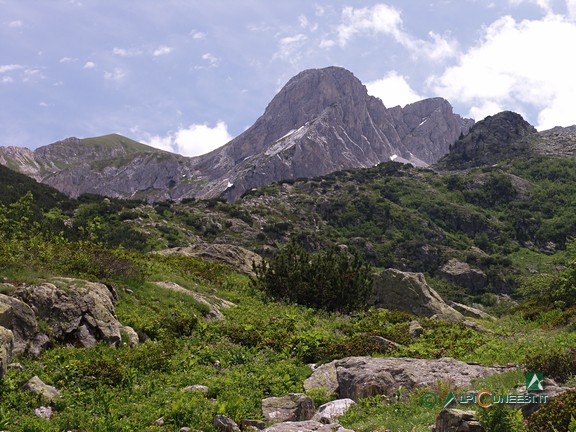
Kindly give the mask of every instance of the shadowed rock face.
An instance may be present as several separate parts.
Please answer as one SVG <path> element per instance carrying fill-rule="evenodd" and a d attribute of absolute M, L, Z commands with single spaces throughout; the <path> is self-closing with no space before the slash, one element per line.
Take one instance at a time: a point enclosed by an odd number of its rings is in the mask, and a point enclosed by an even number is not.
<path fill-rule="evenodd" d="M 535 149 L 540 138 L 535 128 L 527 122 L 517 113 L 506 111 L 487 117 L 473 126 L 468 134 L 457 141 L 453 146 L 449 154 L 440 160 L 436 166 L 441 169 L 464 169 L 484 165 L 491 165 L 505 159 L 524 154 Z"/>
<path fill-rule="evenodd" d="M 223 193 L 226 198 L 234 201 L 249 189 L 283 179 L 324 175 L 337 170 L 366 167 L 391 160 L 426 166 L 437 161 L 460 135 L 467 132 L 474 122 L 454 114 L 449 103 L 441 98 L 428 99 L 403 107 L 386 108 L 380 99 L 368 95 L 366 88 L 352 73 L 341 67 L 305 70 L 290 80 L 272 100 L 261 117 L 249 129 L 221 148 L 200 157 L 189 158 L 160 151 L 117 135 L 80 140 L 72 137 L 30 152 L 0 147 L 0 162 L 15 168 L 72 196 L 84 193 L 95 193 L 118 198 L 144 198 L 150 201 L 191 197 L 215 197 Z"/>

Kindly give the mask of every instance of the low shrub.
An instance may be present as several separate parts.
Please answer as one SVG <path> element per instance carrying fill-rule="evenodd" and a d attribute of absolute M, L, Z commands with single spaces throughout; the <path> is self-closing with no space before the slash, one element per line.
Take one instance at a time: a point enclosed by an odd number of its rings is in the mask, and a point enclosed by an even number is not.
<path fill-rule="evenodd" d="M 527 370 L 542 372 L 546 376 L 551 378 L 560 383 L 564 383 L 574 375 L 576 374 L 576 348 L 572 347 L 571 348 L 550 350 L 527 356 L 524 362 Z"/>
<path fill-rule="evenodd" d="M 573 420 L 576 418 L 576 390 L 569 390 L 545 404 L 537 411 L 527 418 L 527 432 L 571 432 L 576 430 L 576 421 Z"/>

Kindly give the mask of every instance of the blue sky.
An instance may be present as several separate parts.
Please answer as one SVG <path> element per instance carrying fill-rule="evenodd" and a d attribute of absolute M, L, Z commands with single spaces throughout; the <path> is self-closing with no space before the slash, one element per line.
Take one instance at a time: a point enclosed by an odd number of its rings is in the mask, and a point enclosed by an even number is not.
<path fill-rule="evenodd" d="M 304 69 L 334 65 L 349 68 L 388 108 L 429 97 L 442 96 L 450 101 L 458 114 L 479 119 L 503 110 L 517 111 L 539 129 L 576 124 L 576 63 L 572 57 L 576 39 L 576 0 L 332 0 L 289 0 L 282 2 L 267 0 L 49 0 L 0 0 L 0 144 L 35 148 L 70 136 L 85 137 L 116 133 L 159 147 L 187 155 L 202 154 L 225 143 L 253 124 L 286 81 Z"/>

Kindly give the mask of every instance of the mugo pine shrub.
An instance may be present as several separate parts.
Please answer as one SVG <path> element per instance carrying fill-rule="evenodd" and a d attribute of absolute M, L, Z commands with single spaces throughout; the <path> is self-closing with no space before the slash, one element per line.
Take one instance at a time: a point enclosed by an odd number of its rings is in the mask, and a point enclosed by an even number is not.
<path fill-rule="evenodd" d="M 307 306 L 326 310 L 347 312 L 365 307 L 372 292 L 372 286 L 371 267 L 355 252 L 333 248 L 323 251 L 312 253 L 305 251 L 302 246 L 292 242 L 269 259 L 253 266 L 255 277 L 251 279 L 253 285 L 275 299 L 294 302 Z"/>

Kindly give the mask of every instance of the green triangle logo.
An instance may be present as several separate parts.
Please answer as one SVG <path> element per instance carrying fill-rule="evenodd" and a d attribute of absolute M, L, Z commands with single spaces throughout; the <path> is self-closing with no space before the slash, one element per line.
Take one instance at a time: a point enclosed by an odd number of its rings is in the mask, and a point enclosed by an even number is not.
<path fill-rule="evenodd" d="M 443 409 L 447 408 L 450 405 L 457 400 L 453 392 L 451 391 L 450 391 L 445 400 L 443 404 Z"/>
<path fill-rule="evenodd" d="M 526 375 L 526 391 L 544 391 L 543 382 L 544 378 L 543 377 L 543 373 L 537 372 L 528 372 Z"/>

